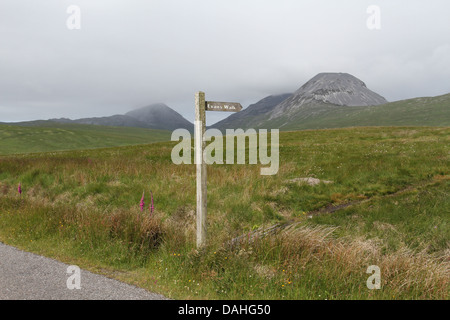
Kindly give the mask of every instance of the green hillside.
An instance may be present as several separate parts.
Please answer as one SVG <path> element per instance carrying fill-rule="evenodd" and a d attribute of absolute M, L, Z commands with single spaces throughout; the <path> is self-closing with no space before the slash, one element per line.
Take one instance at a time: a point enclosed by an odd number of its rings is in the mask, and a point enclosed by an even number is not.
<path fill-rule="evenodd" d="M 298 107 L 292 105 L 285 115 L 278 117 L 273 117 L 273 105 L 270 110 L 262 112 L 252 112 L 250 117 L 244 112 L 235 114 L 213 126 L 223 130 L 227 128 L 241 128 L 246 129 L 251 128 L 278 129 L 286 131 L 310 129 L 319 129 L 372 126 L 439 126 L 443 127 L 450 126 L 450 94 L 440 96 L 409 99 L 375 106 L 339 106 L 319 101 L 308 103 Z"/>
<path fill-rule="evenodd" d="M 316 109 L 306 117 L 300 112 L 294 116 L 287 119 L 276 119 L 276 121 L 268 121 L 264 122 L 262 127 L 273 128 L 279 127 L 284 130 L 316 129 L 367 126 L 450 126 L 450 94 L 442 96 L 412 99 L 399 101 L 377 106 L 365 107 L 339 107 L 311 106 Z"/>
<path fill-rule="evenodd" d="M 0 155 L 12 154 L 56 151 L 110 147 L 143 144 L 170 140 L 170 132 L 168 131 L 126 127 L 112 127 L 89 125 L 65 124 L 53 123 L 49 121 L 40 121 L 14 125 L 0 124 Z"/>

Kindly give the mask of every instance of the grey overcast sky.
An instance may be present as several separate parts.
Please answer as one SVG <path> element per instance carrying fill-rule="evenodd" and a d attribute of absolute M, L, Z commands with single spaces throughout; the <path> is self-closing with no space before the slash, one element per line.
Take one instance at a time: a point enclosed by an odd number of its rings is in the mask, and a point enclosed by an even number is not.
<path fill-rule="evenodd" d="M 162 0 L 0 0 L 0 123 L 61 117 L 76 118 L 120 114 L 155 102 L 164 102 L 192 122 L 194 115 L 194 95 L 196 91 L 205 91 L 207 100 L 242 102 L 244 108 L 268 95 L 293 92 L 319 72 L 348 72 L 364 81 L 369 88 L 391 101 L 422 96 L 432 96 L 450 93 L 450 0 L 370 0 Z M 66 25 L 69 15 L 66 10 L 72 4 L 81 9 L 81 30 L 70 30 Z M 366 23 L 370 15 L 366 9 L 371 5 L 380 6 L 381 30 L 369 30 Z M 207 113 L 209 125 L 229 114 Z"/>

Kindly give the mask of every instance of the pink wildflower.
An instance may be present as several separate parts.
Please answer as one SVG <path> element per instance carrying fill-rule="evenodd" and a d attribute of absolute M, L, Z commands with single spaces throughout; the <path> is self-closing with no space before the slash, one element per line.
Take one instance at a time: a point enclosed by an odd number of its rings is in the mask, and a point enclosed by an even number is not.
<path fill-rule="evenodd" d="M 144 193 L 145 193 L 144 191 L 141 199 L 140 204 L 141 211 L 143 211 L 145 205 L 144 198 Z"/>
<path fill-rule="evenodd" d="M 21 196 L 22 192 L 21 183 L 19 183 L 18 187 L 18 191 Z"/>

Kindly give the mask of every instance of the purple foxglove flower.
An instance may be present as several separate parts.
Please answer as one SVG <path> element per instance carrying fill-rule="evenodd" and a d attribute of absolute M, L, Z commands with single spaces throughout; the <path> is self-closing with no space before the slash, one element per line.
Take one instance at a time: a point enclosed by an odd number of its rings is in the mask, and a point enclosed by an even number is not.
<path fill-rule="evenodd" d="M 144 193 L 145 193 L 144 191 L 141 199 L 140 204 L 141 211 L 143 211 L 145 205 L 144 198 Z"/>
<path fill-rule="evenodd" d="M 22 192 L 21 183 L 19 183 L 18 187 L 18 191 L 21 196 Z"/>

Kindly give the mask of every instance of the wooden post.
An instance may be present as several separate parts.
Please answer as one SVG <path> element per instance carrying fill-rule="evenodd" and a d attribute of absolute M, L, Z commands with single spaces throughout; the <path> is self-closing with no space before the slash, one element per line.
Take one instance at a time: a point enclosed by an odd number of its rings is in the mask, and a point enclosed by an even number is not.
<path fill-rule="evenodd" d="M 214 102 L 210 101 L 206 102 L 204 92 L 197 92 L 195 96 L 195 152 L 196 174 L 196 193 L 197 207 L 196 211 L 197 227 L 197 248 L 200 248 L 206 245 L 207 241 L 207 168 L 206 163 L 204 160 L 204 152 L 206 145 L 205 137 L 206 127 L 206 111 L 219 111 L 238 112 L 243 109 L 239 103 L 225 102 Z"/>
<path fill-rule="evenodd" d="M 204 137 L 206 129 L 205 102 L 205 92 L 197 92 L 195 96 L 195 150 L 197 183 L 196 187 L 197 197 L 197 210 L 196 214 L 197 222 L 197 248 L 203 247 L 206 243 L 207 229 L 206 221 L 207 211 L 207 168 L 203 158 L 203 155 L 206 144 Z"/>

